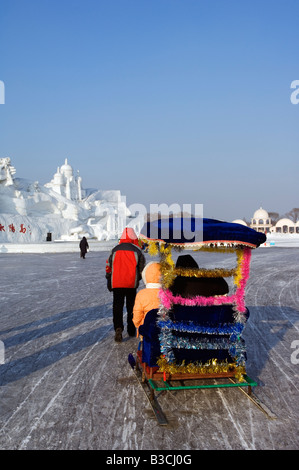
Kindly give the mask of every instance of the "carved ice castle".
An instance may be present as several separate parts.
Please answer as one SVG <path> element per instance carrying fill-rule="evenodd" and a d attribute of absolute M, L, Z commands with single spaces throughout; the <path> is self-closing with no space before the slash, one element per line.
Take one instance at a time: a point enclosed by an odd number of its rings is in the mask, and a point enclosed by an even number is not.
<path fill-rule="evenodd" d="M 0 244 L 9 242 L 16 243 L 39 243 L 52 240 L 65 241 L 79 240 L 84 236 L 98 240 L 107 240 L 119 238 L 125 226 L 130 225 L 138 232 L 139 225 L 135 223 L 126 204 L 126 199 L 119 190 L 82 189 L 82 180 L 78 173 L 74 176 L 73 169 L 67 159 L 54 175 L 52 180 L 44 185 L 21 178 L 15 178 L 16 169 L 12 166 L 10 158 L 0 158 Z"/>
<path fill-rule="evenodd" d="M 45 187 L 49 188 L 68 199 L 80 201 L 85 197 L 85 192 L 82 188 L 82 179 L 79 175 L 79 171 L 77 171 L 77 176 L 74 177 L 73 172 L 73 168 L 68 164 L 68 160 L 65 158 L 65 163 L 59 168 L 58 166 L 57 171 L 54 175 L 53 179 L 49 183 L 45 184 Z"/>

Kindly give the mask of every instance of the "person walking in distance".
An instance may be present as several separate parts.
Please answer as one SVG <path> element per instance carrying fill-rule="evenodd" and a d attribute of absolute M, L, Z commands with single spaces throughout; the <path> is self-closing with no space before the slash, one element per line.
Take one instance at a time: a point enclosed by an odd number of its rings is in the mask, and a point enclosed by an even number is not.
<path fill-rule="evenodd" d="M 136 329 L 133 320 L 133 310 L 137 289 L 145 263 L 145 258 L 139 245 L 137 236 L 132 228 L 125 228 L 118 244 L 112 250 L 106 264 L 106 276 L 108 289 L 113 292 L 113 322 L 115 333 L 115 342 L 122 342 L 122 333 L 124 329 L 123 314 L 124 303 L 126 302 L 127 318 L 127 331 L 130 336 L 136 336 Z"/>
<path fill-rule="evenodd" d="M 84 236 L 80 242 L 79 246 L 80 250 L 80 257 L 84 259 L 85 259 L 85 256 L 89 247 L 86 237 Z"/>

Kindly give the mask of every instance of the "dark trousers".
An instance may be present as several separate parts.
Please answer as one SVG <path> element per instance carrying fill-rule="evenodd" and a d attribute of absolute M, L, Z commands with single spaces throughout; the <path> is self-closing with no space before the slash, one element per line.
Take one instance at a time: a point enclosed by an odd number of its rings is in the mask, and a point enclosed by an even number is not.
<path fill-rule="evenodd" d="M 136 293 L 136 289 L 132 288 L 113 288 L 113 322 L 115 331 L 118 328 L 124 329 L 123 318 L 123 313 L 124 303 L 126 300 L 127 320 L 127 330 L 128 334 L 133 336 L 136 330 L 132 320 L 133 318 L 133 309 L 135 301 Z"/>

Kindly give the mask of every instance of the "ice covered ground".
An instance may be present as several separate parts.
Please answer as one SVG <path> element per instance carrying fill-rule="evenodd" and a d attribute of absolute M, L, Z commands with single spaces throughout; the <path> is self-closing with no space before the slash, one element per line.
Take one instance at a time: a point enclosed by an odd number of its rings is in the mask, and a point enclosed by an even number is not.
<path fill-rule="evenodd" d="M 251 313 L 244 334 L 247 346 L 247 374 L 259 383 L 254 392 L 277 416 L 277 420 L 270 420 L 237 389 L 197 390 L 173 392 L 159 396 L 159 401 L 169 420 L 169 427 L 159 427 L 153 416 L 143 392 L 137 383 L 127 361 L 128 353 L 137 351 L 138 339 L 130 339 L 125 335 L 123 343 L 115 344 L 112 324 L 112 295 L 107 291 L 104 276 L 106 252 L 92 250 L 83 261 L 78 253 L 4 253 L 0 253 L 1 290 L 0 340 L 4 343 L 5 363 L 0 366 L 0 449 L 62 449 L 136 450 L 265 449 L 299 449 L 298 377 L 299 369 L 299 355 L 294 348 L 294 341 L 299 341 L 299 275 L 299 248 L 258 248 L 253 252 L 250 277 L 246 292 L 246 303 Z"/>
<path fill-rule="evenodd" d="M 78 252 L 79 239 L 78 241 L 58 241 L 39 243 L 0 243 L 0 253 L 56 253 L 63 253 Z M 286 234 L 272 233 L 267 235 L 267 242 L 261 247 L 264 248 L 291 247 L 299 247 L 299 234 Z M 104 251 L 109 250 L 118 242 L 113 239 L 105 241 L 99 241 L 91 239 L 88 239 L 91 251 Z"/>
<path fill-rule="evenodd" d="M 18 253 L 22 254 L 27 253 L 78 253 L 80 240 L 76 241 L 60 241 L 40 243 L 28 243 L 22 244 L 6 243 L 0 244 L 0 253 Z M 88 239 L 89 247 L 89 251 L 108 251 L 118 242 L 115 240 L 103 241 L 99 241 L 93 240 Z"/>

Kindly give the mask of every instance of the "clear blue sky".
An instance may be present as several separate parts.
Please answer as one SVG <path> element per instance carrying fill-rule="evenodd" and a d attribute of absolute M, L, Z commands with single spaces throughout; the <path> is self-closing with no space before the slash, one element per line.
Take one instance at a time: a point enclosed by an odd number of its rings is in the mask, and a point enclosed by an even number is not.
<path fill-rule="evenodd" d="M 299 0 L 10 0 L 0 0 L 0 78 L 5 84 L 5 104 L 0 106 L 0 157 L 9 156 L 17 170 L 16 176 L 36 180 L 43 184 L 51 180 L 56 169 L 67 157 L 74 170 L 80 170 L 84 188 L 119 189 L 126 196 L 128 205 L 137 202 L 147 206 L 151 203 L 204 203 L 204 216 L 231 220 L 245 217 L 250 219 L 258 207 L 283 214 L 299 204 L 298 178 L 299 168 L 299 106 L 291 103 L 291 81 L 299 79 Z"/>

